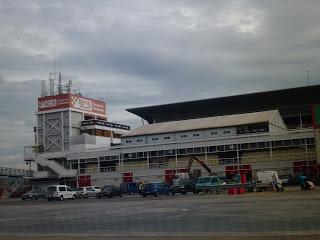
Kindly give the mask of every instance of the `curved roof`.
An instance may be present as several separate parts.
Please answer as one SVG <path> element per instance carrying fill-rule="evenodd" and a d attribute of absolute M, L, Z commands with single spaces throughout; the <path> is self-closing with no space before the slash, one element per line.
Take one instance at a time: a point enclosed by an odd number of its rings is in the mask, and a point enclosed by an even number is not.
<path fill-rule="evenodd" d="M 127 109 L 130 112 L 144 119 L 150 123 L 155 123 L 173 121 L 199 118 L 235 114 L 246 113 L 276 109 L 279 109 L 282 117 L 298 114 L 310 114 L 309 104 L 320 103 L 320 84 L 308 87 L 303 87 L 280 90 L 254 93 L 239 95 L 192 101 L 143 107 Z"/>
<path fill-rule="evenodd" d="M 272 122 L 276 119 L 275 116 L 277 115 L 281 116 L 277 110 L 272 110 L 268 111 L 259 112 L 251 113 L 231 115 L 203 118 L 187 120 L 158 123 L 145 125 L 134 130 L 122 136 L 123 137 L 137 136 L 146 135 L 176 132 L 189 131 L 203 129 L 207 129 L 227 127 L 234 126 L 257 123 L 264 123 L 271 122 L 275 125 L 280 124 L 276 122 Z"/>

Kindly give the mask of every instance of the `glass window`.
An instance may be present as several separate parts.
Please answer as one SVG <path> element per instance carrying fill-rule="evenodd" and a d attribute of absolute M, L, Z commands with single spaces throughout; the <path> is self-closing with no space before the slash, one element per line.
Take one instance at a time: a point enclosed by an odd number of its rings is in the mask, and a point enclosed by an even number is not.
<path fill-rule="evenodd" d="M 66 191 L 66 188 L 64 187 L 59 187 L 59 191 Z"/>
<path fill-rule="evenodd" d="M 48 191 L 56 191 L 56 187 L 54 186 L 49 186 L 48 189 Z"/>

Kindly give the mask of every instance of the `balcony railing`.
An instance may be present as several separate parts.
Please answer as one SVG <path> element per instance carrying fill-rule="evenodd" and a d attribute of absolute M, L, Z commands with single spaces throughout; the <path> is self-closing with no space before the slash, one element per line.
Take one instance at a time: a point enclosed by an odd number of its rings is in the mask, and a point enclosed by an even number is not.
<path fill-rule="evenodd" d="M 280 166 L 282 166 L 285 168 L 294 167 L 293 162 L 310 161 L 306 166 L 311 166 L 310 163 L 316 161 L 316 152 L 311 152 L 294 153 L 267 154 L 251 156 L 247 156 L 228 158 L 212 158 L 212 155 L 206 159 L 203 155 L 200 158 L 215 172 L 225 172 L 225 166 L 232 166 L 253 165 L 251 169 L 266 169 L 264 168 L 273 169 L 273 165 L 276 170 Z M 147 163 L 147 160 L 143 163 L 134 164 L 133 162 L 121 162 L 121 165 L 106 167 L 102 167 L 98 168 L 98 163 L 96 168 L 82 168 L 78 170 L 78 174 L 94 174 L 100 172 L 108 173 L 109 172 L 120 172 L 143 171 L 150 171 L 154 170 L 167 169 L 185 169 L 188 164 L 188 160 L 185 158 L 182 160 L 178 158 L 176 162 L 174 158 L 171 158 L 170 161 L 163 161 Z M 191 170 L 196 169 L 202 168 L 198 163 L 194 163 Z M 303 167 L 305 165 L 298 165 Z"/>
<path fill-rule="evenodd" d="M 6 176 L 23 177 L 31 177 L 33 176 L 33 172 L 32 170 L 18 169 L 12 168 L 0 167 L 0 176 Z"/>

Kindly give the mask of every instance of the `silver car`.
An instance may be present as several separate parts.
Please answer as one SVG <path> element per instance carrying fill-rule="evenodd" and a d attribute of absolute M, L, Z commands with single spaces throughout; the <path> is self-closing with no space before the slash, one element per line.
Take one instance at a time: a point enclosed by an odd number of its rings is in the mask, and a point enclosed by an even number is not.
<path fill-rule="evenodd" d="M 86 187 L 82 187 L 78 188 L 80 191 L 80 196 L 83 198 L 95 197 L 97 193 L 101 192 L 101 188 L 97 186 L 88 186 Z"/>

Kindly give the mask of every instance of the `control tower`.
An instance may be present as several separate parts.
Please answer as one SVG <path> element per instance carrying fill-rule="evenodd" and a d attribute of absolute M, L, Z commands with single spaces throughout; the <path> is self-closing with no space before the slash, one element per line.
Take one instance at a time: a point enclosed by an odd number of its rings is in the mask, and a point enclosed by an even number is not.
<path fill-rule="evenodd" d="M 130 127 L 125 125 L 109 122 L 107 120 L 106 102 L 97 99 L 85 97 L 80 93 L 73 89 L 71 81 L 63 81 L 61 72 L 49 73 L 49 79 L 41 81 L 41 95 L 38 99 L 38 103 L 36 115 L 35 142 L 33 146 L 25 146 L 25 162 L 30 165 L 31 170 L 31 163 L 35 161 L 38 176 L 34 176 L 34 178 L 43 179 L 64 179 L 73 180 L 80 173 L 76 170 L 69 168 L 67 158 L 68 154 L 85 153 L 94 149 L 101 149 L 108 150 L 114 145 L 121 144 L 121 135 L 129 131 Z"/>
<path fill-rule="evenodd" d="M 66 151 L 71 149 L 71 145 L 72 137 L 81 135 L 81 121 L 93 119 L 107 120 L 106 109 L 106 105 L 104 101 L 94 99 L 85 97 L 73 90 L 71 81 L 69 81 L 64 85 L 61 78 L 61 73 L 50 73 L 49 84 L 44 79 L 41 83 L 41 97 L 38 98 L 37 125 L 36 143 L 38 146 L 39 152 L 49 152 Z"/>

